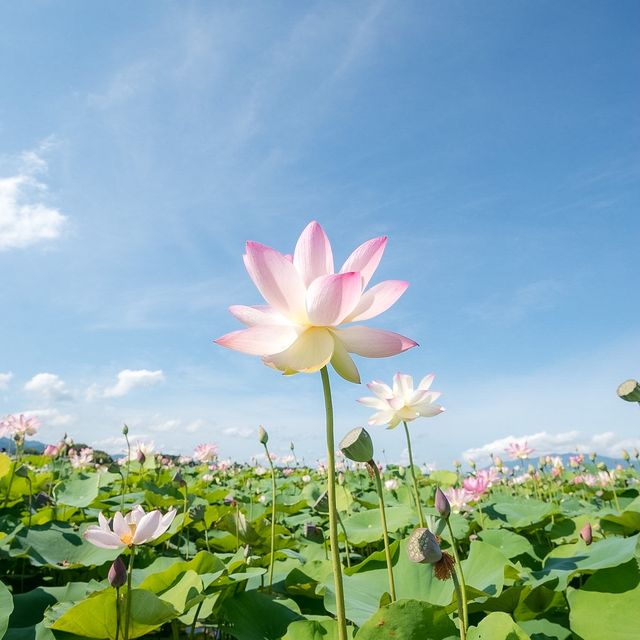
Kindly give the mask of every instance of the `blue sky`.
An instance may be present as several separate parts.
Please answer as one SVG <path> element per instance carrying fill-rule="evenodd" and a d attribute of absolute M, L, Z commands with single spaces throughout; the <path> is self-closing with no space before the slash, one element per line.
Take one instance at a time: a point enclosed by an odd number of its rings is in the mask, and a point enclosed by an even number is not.
<path fill-rule="evenodd" d="M 97 3 L 37 1 L 5 4 L 0 11 L 0 280 L 0 413 L 35 411 L 42 417 L 41 439 L 54 442 L 63 432 L 111 451 L 119 451 L 121 423 L 127 422 L 135 439 L 154 440 L 158 449 L 187 452 L 199 442 L 218 442 L 223 456 L 246 459 L 260 450 L 255 437 L 258 424 L 265 424 L 276 452 L 286 453 L 291 439 L 308 462 L 323 456 L 323 411 L 319 375 L 283 378 L 253 358 L 219 348 L 211 340 L 237 327 L 226 307 L 261 302 L 240 260 L 246 239 L 257 240 L 289 253 L 307 222 L 316 218 L 329 234 L 338 263 L 363 241 L 386 233 L 390 240 L 376 279 L 406 279 L 412 284 L 402 300 L 372 324 L 412 336 L 422 346 L 393 359 L 358 361 L 363 380 L 390 379 L 397 370 L 420 377 L 433 370 L 447 412 L 412 425 L 419 460 L 445 466 L 470 448 L 478 458 L 496 439 L 529 437 L 539 451 L 596 447 L 605 453 L 640 444 L 638 408 L 615 398 L 615 386 L 628 377 L 640 377 L 638 297 L 640 45 L 637 36 L 640 7 L 637 2 L 305 2 L 239 3 L 177 2 Z M 368 390 L 334 378 L 337 434 L 365 423 L 369 411 L 353 402 Z M 375 444 L 391 461 L 403 456 L 402 432 L 374 429 Z"/>

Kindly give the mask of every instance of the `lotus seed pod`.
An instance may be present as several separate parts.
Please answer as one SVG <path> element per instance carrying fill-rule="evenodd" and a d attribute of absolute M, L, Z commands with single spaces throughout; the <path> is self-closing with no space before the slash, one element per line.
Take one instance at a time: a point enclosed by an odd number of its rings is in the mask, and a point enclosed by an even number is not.
<path fill-rule="evenodd" d="M 434 535 L 427 528 L 416 528 L 409 538 L 407 545 L 407 553 L 410 560 L 417 563 L 428 563 L 433 564 L 439 561 L 442 557 L 442 552 L 438 543 Z"/>
<path fill-rule="evenodd" d="M 370 461 L 373 457 L 374 453 L 373 444 L 370 436 L 364 428 L 355 428 L 348 432 L 340 442 L 339 447 L 345 457 L 352 461 L 365 463 Z"/>
<path fill-rule="evenodd" d="M 262 425 L 260 425 L 258 430 L 259 442 L 264 445 L 266 445 L 268 441 L 268 434 L 267 432 Z"/>
<path fill-rule="evenodd" d="M 435 493 L 435 506 L 437 511 L 443 518 L 448 519 L 450 515 L 451 511 L 450 504 L 446 496 L 438 486 Z"/>
<path fill-rule="evenodd" d="M 630 379 L 620 384 L 617 390 L 617 395 L 622 399 L 631 402 L 640 402 L 640 383 L 634 379 Z"/>
<path fill-rule="evenodd" d="M 111 586 L 115 588 L 120 588 L 127 582 L 127 570 L 124 562 L 121 556 L 118 556 L 113 562 L 108 572 L 108 581 Z"/>
<path fill-rule="evenodd" d="M 583 540 L 588 547 L 592 542 L 592 529 L 591 525 L 588 521 L 583 527 L 580 532 L 580 536 Z"/>

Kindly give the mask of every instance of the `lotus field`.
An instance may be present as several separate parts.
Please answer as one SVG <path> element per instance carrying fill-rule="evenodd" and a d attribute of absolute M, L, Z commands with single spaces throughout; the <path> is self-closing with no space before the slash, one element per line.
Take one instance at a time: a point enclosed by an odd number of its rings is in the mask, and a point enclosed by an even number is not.
<path fill-rule="evenodd" d="M 255 428 L 264 455 L 250 464 L 224 460 L 213 443 L 201 443 L 189 457 L 163 455 L 140 443 L 130 443 L 125 425 L 125 455 L 112 457 L 66 438 L 38 453 L 28 450 L 39 425 L 31 415 L 13 414 L 0 421 L 0 431 L 13 445 L 0 456 L 0 638 L 44 640 L 162 638 L 252 640 L 500 640 L 632 640 L 640 637 L 640 579 L 638 541 L 640 534 L 640 466 L 637 451 L 612 464 L 591 455 L 537 457 L 525 441 L 515 441 L 489 467 L 433 471 L 414 462 L 431 452 L 413 452 L 410 436 L 414 421 L 436 421 L 443 410 L 430 373 L 418 379 L 400 372 L 390 381 L 372 380 L 360 403 L 371 410 L 368 427 L 344 432 L 333 415 L 332 384 L 360 384 L 360 374 L 352 357 L 387 358 L 418 346 L 414 340 L 393 332 L 360 324 L 384 312 L 399 300 L 409 283 L 391 279 L 369 287 L 388 240 L 382 236 L 359 245 L 336 272 L 330 242 L 319 223 L 308 224 L 291 255 L 248 241 L 243 263 L 266 304 L 230 307 L 232 315 L 246 326 L 216 339 L 220 346 L 255 356 L 287 378 L 300 372 L 316 376 L 326 409 L 317 426 L 325 442 L 323 462 L 310 468 L 297 459 L 294 442 L 286 459 L 273 458 L 267 429 Z M 407 445 L 408 465 L 381 465 L 375 448 L 376 430 L 387 426 Z M 633 380 L 622 396 L 633 402 L 640 400 L 637 384 Z"/>

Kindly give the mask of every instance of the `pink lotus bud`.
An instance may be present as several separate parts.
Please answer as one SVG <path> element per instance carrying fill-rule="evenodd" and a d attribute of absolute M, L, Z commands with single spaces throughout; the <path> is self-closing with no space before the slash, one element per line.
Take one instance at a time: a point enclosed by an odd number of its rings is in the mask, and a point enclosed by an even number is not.
<path fill-rule="evenodd" d="M 108 580 L 110 585 L 115 588 L 120 588 L 127 582 L 127 572 L 125 564 L 120 555 L 113 562 L 108 573 Z"/>
<path fill-rule="evenodd" d="M 146 456 L 144 452 L 139 448 L 136 453 L 136 460 L 142 465 L 144 464 L 146 460 Z"/>
<path fill-rule="evenodd" d="M 435 493 L 435 506 L 437 511 L 443 518 L 448 519 L 450 515 L 451 511 L 451 507 L 449 502 L 447 498 L 440 488 L 438 487 Z"/>
<path fill-rule="evenodd" d="M 583 540 L 588 547 L 592 542 L 592 529 L 591 525 L 588 521 L 583 527 L 580 532 L 580 536 Z"/>

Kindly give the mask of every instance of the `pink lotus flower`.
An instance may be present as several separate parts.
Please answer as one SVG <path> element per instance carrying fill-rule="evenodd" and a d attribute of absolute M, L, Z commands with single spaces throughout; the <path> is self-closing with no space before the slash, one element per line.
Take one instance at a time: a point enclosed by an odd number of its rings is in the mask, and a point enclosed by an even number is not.
<path fill-rule="evenodd" d="M 435 402 L 441 394 L 429 390 L 435 376 L 430 374 L 423 378 L 415 391 L 411 375 L 396 373 L 393 379 L 393 389 L 381 381 L 373 381 L 366 386 L 377 396 L 361 398 L 357 401 L 378 411 L 368 421 L 369 425 L 383 425 L 388 424 L 389 428 L 393 428 L 403 421 L 411 421 L 419 417 L 432 417 L 444 411 L 443 407 Z"/>
<path fill-rule="evenodd" d="M 527 459 L 533 453 L 534 449 L 528 446 L 526 441 L 519 443 L 514 441 L 510 443 L 505 451 L 507 452 L 512 459 Z"/>
<path fill-rule="evenodd" d="M 204 443 L 196 446 L 195 451 L 194 449 L 193 459 L 198 462 L 210 462 L 216 459 L 218 454 L 218 449 L 216 444 L 210 443 Z"/>
<path fill-rule="evenodd" d="M 59 455 L 60 451 L 59 447 L 57 445 L 49 444 L 45 447 L 43 454 L 43 455 L 52 457 L 56 457 Z"/>
<path fill-rule="evenodd" d="M 474 496 L 464 488 L 449 488 L 443 492 L 450 504 L 451 509 L 455 514 L 468 509 L 469 502 L 474 501 Z"/>
<path fill-rule="evenodd" d="M 268 304 L 260 306 L 233 305 L 229 311 L 248 328 L 232 332 L 219 338 L 214 342 L 231 349 L 262 357 L 264 363 L 287 374 L 318 371 L 330 363 L 339 375 L 349 381 L 359 383 L 360 375 L 349 353 L 375 358 L 395 355 L 415 346 L 416 342 L 393 332 L 361 326 L 343 326 L 373 318 L 391 307 L 407 289 L 409 283 L 402 281 L 384 281 L 367 290 L 367 286 L 379 263 L 386 245 L 386 237 L 374 238 L 359 246 L 336 273 L 330 243 L 322 227 L 314 220 L 303 231 L 297 242 L 293 256 L 286 256 L 271 248 L 256 242 L 247 242 L 244 260 L 249 275 Z"/>
<path fill-rule="evenodd" d="M 96 546 L 109 549 L 116 549 L 140 545 L 153 540 L 165 533 L 170 526 L 176 514 L 174 509 L 170 510 L 163 516 L 158 509 L 147 513 L 138 505 L 124 517 L 119 510 L 114 516 L 112 526 L 101 512 L 98 514 L 99 525 L 91 525 L 84 533 L 84 538 Z"/>
<path fill-rule="evenodd" d="M 4 436 L 11 437 L 22 440 L 27 436 L 32 436 L 36 434 L 41 422 L 34 417 L 29 417 L 21 414 L 19 415 L 10 415 L 5 417 L 0 423 L 0 436 Z"/>
<path fill-rule="evenodd" d="M 463 484 L 464 489 L 476 500 L 480 498 L 488 489 L 491 485 L 490 475 L 484 471 L 480 471 L 474 476 L 470 476 L 464 479 Z"/>
<path fill-rule="evenodd" d="M 77 451 L 74 449 L 70 449 L 68 454 L 69 460 L 73 468 L 81 468 L 87 466 L 93 462 L 93 456 L 94 452 L 92 448 L 86 447 Z"/>

